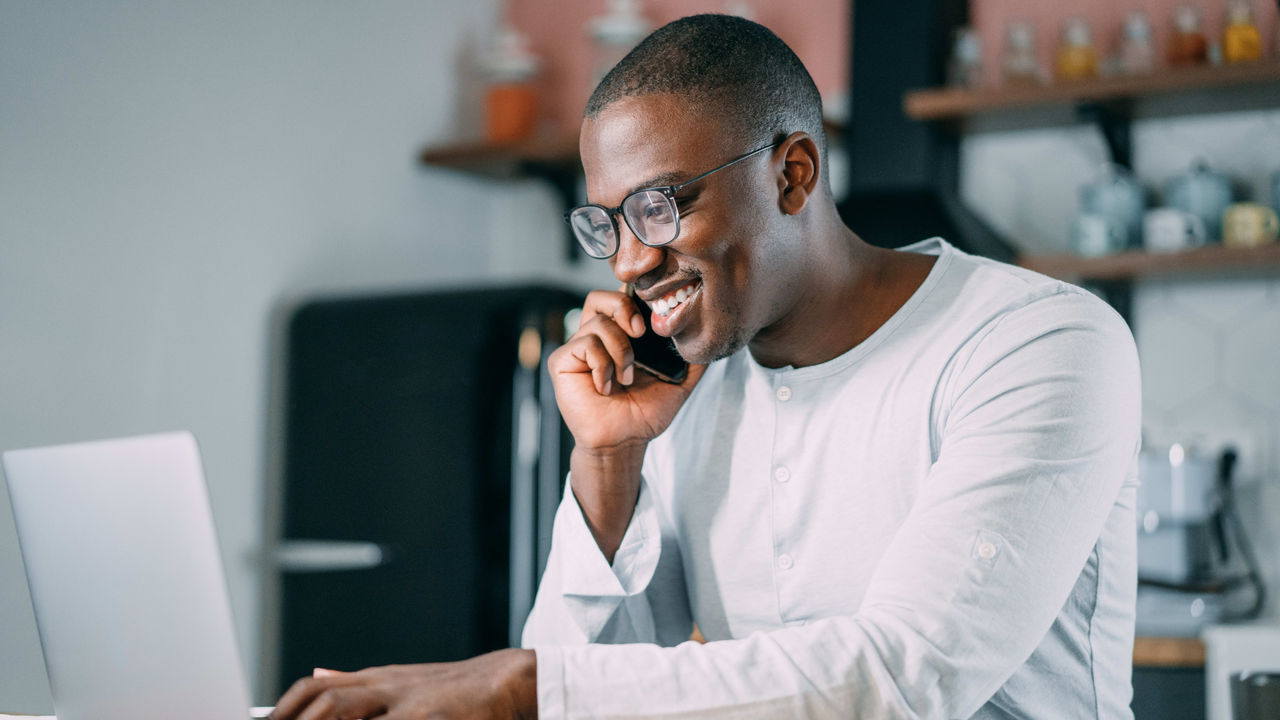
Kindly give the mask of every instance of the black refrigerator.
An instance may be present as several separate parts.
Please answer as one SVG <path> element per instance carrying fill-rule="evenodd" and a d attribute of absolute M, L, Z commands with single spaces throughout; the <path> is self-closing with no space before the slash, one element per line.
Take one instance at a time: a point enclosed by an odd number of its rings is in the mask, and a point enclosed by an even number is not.
<path fill-rule="evenodd" d="M 545 359 L 565 338 L 566 320 L 583 296 L 557 287 L 519 287 L 457 290 L 313 301 L 300 306 L 287 319 L 283 384 L 278 535 L 268 557 L 275 602 L 277 693 L 318 666 L 348 670 L 373 665 L 457 660 L 517 643 L 549 550 L 551 522 L 561 496 L 571 442 L 555 405 Z"/>

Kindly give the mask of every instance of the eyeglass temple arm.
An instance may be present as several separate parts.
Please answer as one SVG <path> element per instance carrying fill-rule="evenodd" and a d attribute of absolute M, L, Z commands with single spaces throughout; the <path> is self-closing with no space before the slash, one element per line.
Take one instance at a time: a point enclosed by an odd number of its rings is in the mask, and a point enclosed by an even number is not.
<path fill-rule="evenodd" d="M 670 192 L 674 194 L 685 187 L 701 180 L 712 174 L 751 157 L 761 152 L 777 147 L 781 143 L 775 142 L 751 151 L 743 155 L 733 159 L 715 168 L 682 183 L 680 185 L 670 186 Z"/>

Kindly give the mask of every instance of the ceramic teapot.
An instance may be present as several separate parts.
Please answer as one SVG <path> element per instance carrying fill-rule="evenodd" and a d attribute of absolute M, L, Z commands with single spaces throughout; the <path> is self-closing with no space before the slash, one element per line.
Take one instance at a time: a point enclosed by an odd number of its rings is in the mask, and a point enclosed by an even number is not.
<path fill-rule="evenodd" d="M 1231 182 L 1226 176 L 1211 170 L 1205 160 L 1197 160 L 1187 173 L 1171 179 L 1164 188 L 1164 199 L 1166 205 L 1198 217 L 1204 224 L 1209 242 L 1220 242 L 1222 238 L 1224 210 L 1234 201 Z"/>

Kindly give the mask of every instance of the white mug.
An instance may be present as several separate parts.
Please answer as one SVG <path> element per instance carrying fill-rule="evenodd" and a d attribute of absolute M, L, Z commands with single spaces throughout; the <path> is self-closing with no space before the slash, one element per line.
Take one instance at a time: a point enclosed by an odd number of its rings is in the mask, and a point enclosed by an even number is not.
<path fill-rule="evenodd" d="M 1156 208 L 1145 213 L 1143 221 L 1143 236 L 1145 250 L 1152 252 L 1173 252 L 1203 246 L 1206 241 L 1206 227 L 1202 219 L 1190 213 L 1174 208 Z"/>

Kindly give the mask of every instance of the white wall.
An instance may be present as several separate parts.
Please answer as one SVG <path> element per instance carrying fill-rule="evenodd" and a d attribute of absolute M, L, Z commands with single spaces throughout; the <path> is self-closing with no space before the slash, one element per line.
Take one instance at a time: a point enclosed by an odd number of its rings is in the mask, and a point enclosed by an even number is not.
<path fill-rule="evenodd" d="M 259 619 L 256 557 L 262 538 L 270 315 L 282 300 L 320 292 L 447 284 L 512 276 L 572 277 L 559 261 L 563 241 L 557 201 L 535 183 L 497 184 L 417 165 L 420 147 L 455 136 L 460 110 L 455 68 L 465 45 L 492 23 L 497 0 L 140 2 L 0 0 L 0 449 L 182 428 L 192 429 L 201 442 L 242 647 L 252 679 L 257 677 Z M 51 705 L 5 492 L 0 492 L 0 711 L 48 712 Z"/>

